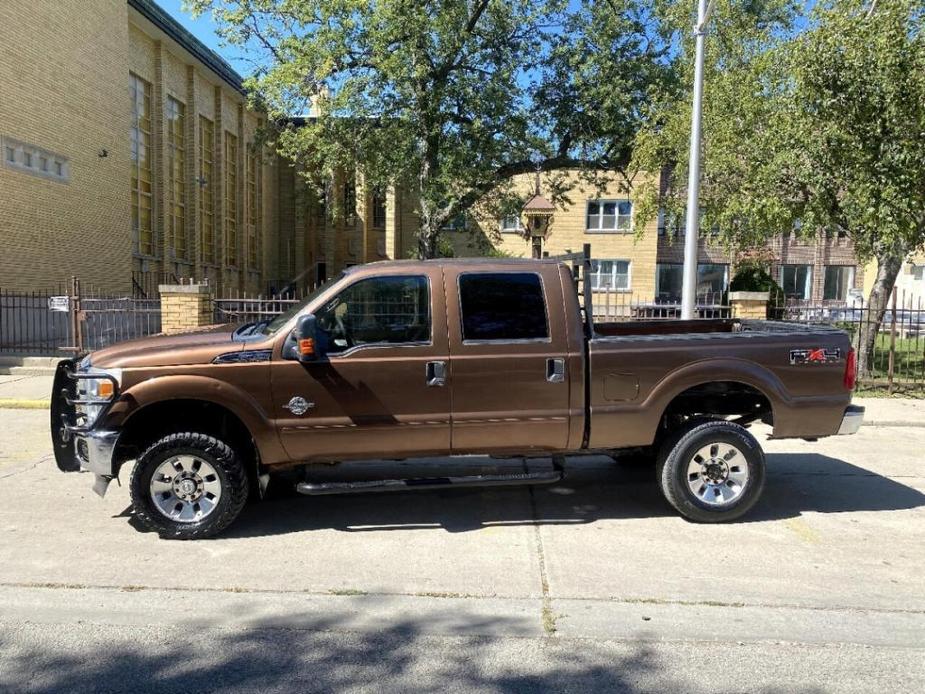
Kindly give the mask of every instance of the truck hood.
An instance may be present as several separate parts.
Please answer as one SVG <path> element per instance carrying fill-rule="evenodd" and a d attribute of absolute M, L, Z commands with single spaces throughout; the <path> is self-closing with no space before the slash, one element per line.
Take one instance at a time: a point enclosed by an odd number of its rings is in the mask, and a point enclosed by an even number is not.
<path fill-rule="evenodd" d="M 205 327 L 199 330 L 172 335 L 159 335 L 127 341 L 92 352 L 91 359 L 93 366 L 101 368 L 128 368 L 201 364 L 209 363 L 218 355 L 243 349 L 247 343 L 233 340 L 232 335 L 237 326 L 229 324 Z"/>

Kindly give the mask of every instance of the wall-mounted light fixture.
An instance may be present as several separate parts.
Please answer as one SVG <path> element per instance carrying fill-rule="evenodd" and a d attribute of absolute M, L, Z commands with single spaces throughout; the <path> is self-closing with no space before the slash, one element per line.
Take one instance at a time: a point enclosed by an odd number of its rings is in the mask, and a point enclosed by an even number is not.
<path fill-rule="evenodd" d="M 104 148 L 101 148 L 98 152 L 98 157 L 100 158 L 104 158 L 108 157 L 108 150 Z"/>

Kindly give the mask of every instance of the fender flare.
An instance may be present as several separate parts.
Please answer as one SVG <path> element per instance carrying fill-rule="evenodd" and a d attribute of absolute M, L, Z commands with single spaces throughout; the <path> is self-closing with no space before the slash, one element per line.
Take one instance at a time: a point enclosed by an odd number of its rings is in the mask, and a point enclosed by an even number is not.
<path fill-rule="evenodd" d="M 118 400 L 106 415 L 106 421 L 100 424 L 101 428 L 122 429 L 134 418 L 151 406 L 173 400 L 202 401 L 226 409 L 241 421 L 252 438 L 262 462 L 275 461 L 285 457 L 274 424 L 260 405 L 249 393 L 224 381 L 209 376 L 188 375 L 167 375 L 150 378 L 131 386 L 121 393 Z"/>

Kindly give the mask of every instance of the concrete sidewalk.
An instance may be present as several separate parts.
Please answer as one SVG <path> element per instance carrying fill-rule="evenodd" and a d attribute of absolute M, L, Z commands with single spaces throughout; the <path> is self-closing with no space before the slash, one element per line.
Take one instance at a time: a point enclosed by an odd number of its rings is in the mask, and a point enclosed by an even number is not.
<path fill-rule="evenodd" d="M 51 391 L 53 375 L 35 375 L 17 374 L 15 375 L 0 375 L 0 408 L 12 406 L 18 402 L 20 409 L 28 404 L 38 407 L 42 401 L 47 404 Z"/>

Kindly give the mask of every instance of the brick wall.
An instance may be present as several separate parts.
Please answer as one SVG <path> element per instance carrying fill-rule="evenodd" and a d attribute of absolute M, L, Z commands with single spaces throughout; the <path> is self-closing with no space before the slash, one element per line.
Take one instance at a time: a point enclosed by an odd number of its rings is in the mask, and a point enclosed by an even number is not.
<path fill-rule="evenodd" d="M 67 158 L 70 181 L 59 182 L 0 165 L 0 285 L 9 289 L 51 288 L 71 275 L 79 275 L 84 283 L 109 292 L 130 290 L 129 148 L 128 137 L 129 103 L 126 60 L 127 12 L 125 0 L 86 0 L 82 2 L 36 2 L 32 0 L 5 0 L 0 3 L 0 26 L 5 27 L 0 53 L 0 137 L 13 138 Z"/>
<path fill-rule="evenodd" d="M 270 156 L 262 156 L 258 172 L 258 261 L 255 267 L 248 262 L 246 243 L 248 228 L 246 154 L 260 123 L 260 116 L 245 109 L 243 95 L 124 0 L 92 0 L 54 3 L 29 0 L 4 0 L 0 5 L 0 22 L 8 38 L 0 43 L 0 135 L 67 158 L 69 181 L 63 182 L 0 164 L 0 237 L 4 245 L 0 258 L 0 286 L 18 289 L 53 287 L 71 275 L 78 275 L 85 284 L 106 291 L 131 292 L 133 272 L 150 287 L 163 277 L 209 277 L 216 286 L 233 291 L 262 291 L 267 265 L 276 265 L 276 198 Z M 152 131 L 152 202 L 153 252 L 144 256 L 133 251 L 130 190 L 130 71 L 151 85 Z M 184 217 L 188 257 L 178 257 L 169 228 L 168 166 L 165 107 L 170 96 L 185 106 Z M 215 180 L 204 185 L 215 185 L 217 262 L 214 267 L 203 266 L 197 224 L 200 192 L 197 149 L 200 113 L 215 122 Z M 222 161 L 226 132 L 238 139 L 238 183 L 232 200 L 225 200 Z M 237 219 L 238 259 L 229 267 L 224 261 L 224 208 L 231 204 Z"/>

